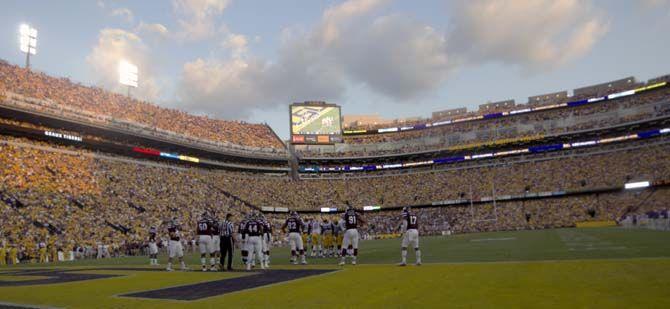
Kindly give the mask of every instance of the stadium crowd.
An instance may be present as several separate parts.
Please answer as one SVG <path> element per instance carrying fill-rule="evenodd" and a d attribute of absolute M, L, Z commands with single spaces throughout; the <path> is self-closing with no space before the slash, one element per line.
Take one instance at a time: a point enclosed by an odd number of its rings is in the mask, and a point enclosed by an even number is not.
<path fill-rule="evenodd" d="M 461 167 L 449 170 L 408 174 L 345 179 L 291 181 L 284 177 L 264 177 L 234 172 L 216 171 L 136 161 L 132 162 L 89 156 L 87 151 L 19 138 L 3 136 L 0 142 L 0 204 L 2 210 L 0 239 L 7 257 L 15 254 L 18 260 L 40 260 L 59 251 L 75 253 L 75 258 L 141 254 L 144 250 L 149 226 L 160 227 L 175 216 L 182 222 L 187 245 L 194 246 L 194 229 L 196 218 L 204 209 L 219 214 L 232 213 L 237 221 L 244 213 L 261 206 L 286 207 L 291 209 L 314 210 L 323 207 L 341 207 L 346 200 L 359 207 L 366 205 L 394 206 L 429 204 L 436 201 L 472 198 L 476 200 L 494 193 L 499 196 L 531 192 L 576 190 L 622 185 L 626 181 L 664 179 L 670 172 L 668 164 L 670 144 L 662 143 L 635 148 L 553 157 L 541 157 L 537 160 L 486 166 Z M 426 234 L 437 234 L 447 231 L 455 233 L 480 231 L 574 226 L 575 222 L 602 219 L 615 219 L 632 211 L 640 197 L 626 193 L 514 202 L 498 202 L 494 210 L 492 203 L 447 207 L 421 208 L 418 212 L 422 220 L 421 231 Z M 369 225 L 365 235 L 389 235 L 397 225 L 397 212 L 379 212 L 369 215 Z M 651 197 L 657 210 L 667 202 L 668 194 L 667 189 Z M 284 215 L 272 216 L 272 222 L 277 232 Z"/>
<path fill-rule="evenodd" d="M 296 209 L 318 209 L 322 207 L 341 207 L 346 199 L 357 205 L 367 205 L 394 206 L 420 204 L 429 204 L 434 201 L 453 200 L 472 197 L 476 199 L 493 195 L 493 189 L 497 196 L 521 194 L 528 191 L 533 192 L 559 191 L 618 186 L 630 181 L 663 179 L 670 175 L 669 155 L 670 145 L 663 144 L 625 150 L 617 149 L 623 145 L 601 146 L 593 149 L 556 154 L 535 155 L 535 159 L 518 162 L 501 160 L 491 161 L 489 165 L 453 168 L 442 171 L 432 171 L 391 176 L 365 175 L 354 178 L 317 179 L 297 182 L 291 180 L 259 179 L 252 184 L 230 177 L 221 178 L 222 187 L 255 205 L 271 205 Z M 612 151 L 588 155 L 593 151 L 603 151 L 608 149 Z"/>
<path fill-rule="evenodd" d="M 181 218 L 185 232 L 192 240 L 196 216 L 209 208 L 221 216 L 228 211 L 239 218 L 241 211 L 249 207 L 219 189 L 208 171 L 178 167 L 136 164 L 113 160 L 94 159 L 81 150 L 18 138 L 4 137 L 0 144 L 0 198 L 2 206 L 0 240 L 8 246 L 16 246 L 19 259 L 27 260 L 39 258 L 41 244 L 48 243 L 48 248 L 77 252 L 78 257 L 132 255 L 142 252 L 150 225 L 159 227 L 174 217 Z"/>
<path fill-rule="evenodd" d="M 174 218 L 179 218 L 188 250 L 195 247 L 195 225 L 197 217 L 206 210 L 220 218 L 227 212 L 236 222 L 246 213 L 265 206 L 314 211 L 324 207 L 342 207 L 347 201 L 359 208 L 369 205 L 385 207 L 429 204 L 447 200 L 476 200 L 535 192 L 587 190 L 620 186 L 627 182 L 643 180 L 666 180 L 670 172 L 670 144 L 666 137 L 551 153 L 450 165 L 437 170 L 415 170 L 410 173 L 349 175 L 298 181 L 281 176 L 214 170 L 123 158 L 62 145 L 0 135 L 0 264 L 17 262 L 67 260 L 63 256 L 72 251 L 72 258 L 102 258 L 113 256 L 142 254 L 145 250 L 150 226 L 158 227 L 161 240 L 166 240 L 165 225 Z M 670 107 L 656 103 L 670 95 L 668 87 L 620 100 L 491 120 L 460 123 L 425 130 L 347 138 L 346 143 L 372 146 L 360 152 L 339 152 L 335 155 L 374 155 L 495 142 L 597 128 L 667 115 Z M 92 87 L 76 84 L 65 78 L 55 78 L 0 61 L 0 100 L 12 93 L 47 102 L 68 111 L 80 110 L 103 119 L 111 118 L 190 136 L 194 139 L 230 143 L 243 146 L 284 150 L 284 146 L 268 126 L 212 119 L 154 105 Z M 614 192 L 532 200 L 489 202 L 440 207 L 417 207 L 422 234 L 460 233 L 499 230 L 534 229 L 573 226 L 579 221 L 615 220 L 633 214 L 667 210 L 670 190 L 658 189 L 633 192 Z M 366 214 L 368 224 L 363 233 L 367 238 L 394 234 L 398 224 L 398 213 L 381 211 Z M 276 232 L 285 218 L 284 213 L 269 216 Z M 450 139 L 456 134 L 483 131 L 473 139 Z M 639 106 L 635 113 L 618 113 L 622 108 Z M 395 148 L 375 149 L 375 144 L 398 144 Z M 521 126 L 533 128 L 532 136 L 515 128 Z M 550 125 L 570 118 L 570 126 Z M 17 125 L 15 121 L 3 119 L 2 123 Z M 33 128 L 44 128 L 37 125 L 26 125 Z"/>
<path fill-rule="evenodd" d="M 34 99 L 50 101 L 63 108 L 88 112 L 98 115 L 102 118 L 111 117 L 115 119 L 140 124 L 148 127 L 187 135 L 200 140 L 231 143 L 236 145 L 281 150 L 285 149 L 283 143 L 267 125 L 215 119 L 205 116 L 192 115 L 180 110 L 164 108 L 150 103 L 133 99 L 123 95 L 114 93 L 95 87 L 90 87 L 75 83 L 66 78 L 57 78 L 10 64 L 0 59 L 0 93 L 6 91 L 22 95 Z"/>
<path fill-rule="evenodd" d="M 647 216 L 651 213 L 666 213 L 670 207 L 667 203 L 670 198 L 670 189 L 662 188 L 654 191 L 638 192 L 619 192 L 522 201 L 511 201 L 497 202 L 495 206 L 491 203 L 414 209 L 422 223 L 419 228 L 422 235 L 441 235 L 449 233 L 463 233 L 514 230 L 539 229 L 573 227 L 579 222 L 598 221 L 618 221 L 628 216 Z M 383 235 L 396 233 L 399 222 L 398 212 L 381 212 L 367 215 L 370 227 L 369 232 L 376 235 Z"/>
<path fill-rule="evenodd" d="M 297 147 L 300 157 L 342 157 L 373 156 L 437 150 L 452 150 L 491 144 L 509 143 L 523 140 L 536 139 L 545 136 L 609 127 L 669 115 L 670 111 L 670 104 L 662 101 L 670 95 L 670 86 L 660 89 L 624 98 L 576 107 L 542 111 L 486 120 L 463 122 L 420 130 L 414 130 L 391 133 L 344 136 L 344 145 L 328 146 L 307 146 Z"/>

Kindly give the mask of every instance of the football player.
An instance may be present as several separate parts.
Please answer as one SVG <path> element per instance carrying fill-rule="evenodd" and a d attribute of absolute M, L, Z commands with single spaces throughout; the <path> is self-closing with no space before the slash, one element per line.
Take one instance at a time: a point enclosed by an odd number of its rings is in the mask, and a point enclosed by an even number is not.
<path fill-rule="evenodd" d="M 323 247 L 323 255 L 329 257 L 333 256 L 334 252 L 333 251 L 333 224 L 329 222 L 328 218 L 324 218 L 321 224 L 321 236 Z"/>
<path fill-rule="evenodd" d="M 347 207 L 343 217 L 345 228 L 343 243 L 341 254 L 342 255 L 341 260 L 339 264 L 341 266 L 346 263 L 347 250 L 350 246 L 353 250 L 352 261 L 352 265 L 356 265 L 358 252 L 359 233 L 357 229 L 359 224 L 365 224 L 365 221 L 347 201 Z"/>
<path fill-rule="evenodd" d="M 310 219 L 311 233 L 311 244 L 312 242 L 311 251 L 311 257 L 322 257 L 321 244 L 321 224 L 318 219 L 312 219 L 311 221 Z"/>
<path fill-rule="evenodd" d="M 305 266 L 308 262 L 305 259 L 305 249 L 303 241 L 303 236 L 302 232 L 305 226 L 303 222 L 295 211 L 291 211 L 291 213 L 282 226 L 282 230 L 285 234 L 288 228 L 288 243 L 291 250 L 291 262 L 294 266 L 298 264 L 297 255 L 299 252 L 300 256 L 300 263 Z"/>
<path fill-rule="evenodd" d="M 269 268 L 270 260 L 270 251 L 272 243 L 272 226 L 270 222 L 265 218 L 262 214 L 260 217 L 263 228 L 262 247 L 263 255 L 265 266 Z"/>
<path fill-rule="evenodd" d="M 402 213 L 402 219 L 400 228 L 402 235 L 401 252 L 401 256 L 402 260 L 399 266 L 406 266 L 407 251 L 408 245 L 412 245 L 415 251 L 416 263 L 417 267 L 421 265 L 421 253 L 419 247 L 418 219 L 417 215 L 411 211 L 409 207 L 404 207 Z"/>
<path fill-rule="evenodd" d="M 213 229 L 212 226 L 214 224 L 208 213 L 205 211 L 197 222 L 196 228 L 198 236 L 198 245 L 201 257 L 201 261 L 202 271 L 207 271 L 206 261 L 208 255 L 210 259 L 210 270 L 215 270 L 215 260 L 213 254 L 213 244 L 212 233 Z"/>
<path fill-rule="evenodd" d="M 211 224 L 211 228 L 213 256 L 214 261 L 219 261 L 221 252 L 220 245 L 220 240 L 219 221 L 217 220 L 215 215 L 210 216 Z M 215 271 L 217 269 L 213 265 L 210 269 L 211 271 Z M 214 265 L 216 264 L 211 264 Z"/>
<path fill-rule="evenodd" d="M 309 222 L 309 218 L 306 218 L 306 221 L 303 221 L 303 226 L 302 233 L 301 237 L 303 242 L 303 246 L 305 247 L 305 252 L 309 248 L 311 248 L 311 237 L 309 236 L 311 231 L 311 225 Z"/>
<path fill-rule="evenodd" d="M 0 266 L 6 265 L 7 255 L 7 251 L 8 249 L 4 240 L 0 240 Z"/>
<path fill-rule="evenodd" d="M 247 242 L 248 251 L 250 254 L 247 261 L 246 269 L 251 270 L 252 265 L 255 261 L 255 257 L 257 256 L 261 266 L 261 269 L 266 269 L 265 261 L 263 260 L 262 251 L 262 242 L 261 237 L 264 233 L 263 229 L 263 225 L 258 216 L 254 216 L 252 219 L 247 222 L 245 232 L 243 235 L 243 239 Z"/>
<path fill-rule="evenodd" d="M 176 217 L 171 220 L 168 226 L 169 241 L 168 248 L 168 264 L 166 270 L 168 271 L 172 271 L 172 263 L 174 258 L 177 257 L 181 265 L 181 270 L 188 270 L 184 262 L 183 257 L 183 247 L 181 241 L 181 234 L 179 222 Z"/>
<path fill-rule="evenodd" d="M 158 265 L 157 258 L 158 251 L 158 247 L 156 241 L 157 231 L 156 227 L 152 226 L 149 229 L 148 247 L 150 260 L 150 265 Z"/>
<path fill-rule="evenodd" d="M 246 229 L 246 225 L 248 221 L 249 221 L 251 217 L 250 214 L 244 214 L 243 212 L 242 216 L 243 214 L 242 220 L 239 222 L 238 227 L 238 234 L 237 232 L 238 241 L 241 254 L 242 264 L 243 262 L 243 267 L 246 267 L 247 262 L 248 258 L 248 254 L 246 241 L 243 237 L 244 234 Z"/>
<path fill-rule="evenodd" d="M 335 240 L 336 248 L 337 248 L 336 255 L 339 256 L 342 249 L 342 245 L 344 232 L 344 221 L 341 217 L 337 222 L 333 222 L 333 232 Z"/>
<path fill-rule="evenodd" d="M 39 263 L 46 263 L 47 261 L 47 248 L 46 243 L 42 242 L 41 241 L 38 245 L 38 251 L 39 259 Z"/>
<path fill-rule="evenodd" d="M 292 211 L 282 227 L 282 231 L 286 233 L 288 228 L 288 240 L 289 246 L 291 250 L 291 263 L 297 266 L 297 253 L 299 253 L 301 258 L 301 264 L 306 265 L 305 252 L 303 245 L 303 239 L 301 235 L 304 225 L 302 221 L 298 215 L 296 211 Z"/>

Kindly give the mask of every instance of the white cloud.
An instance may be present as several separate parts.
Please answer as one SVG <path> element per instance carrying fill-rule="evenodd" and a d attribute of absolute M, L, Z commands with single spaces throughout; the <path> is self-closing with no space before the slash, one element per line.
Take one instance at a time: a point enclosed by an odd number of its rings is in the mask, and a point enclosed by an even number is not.
<path fill-rule="evenodd" d="M 230 58 L 218 59 L 214 58 L 206 59 L 199 58 L 184 64 L 178 94 L 181 108 L 211 114 L 228 119 L 246 118 L 255 110 L 270 108 L 297 100 L 337 98 L 344 90 L 340 75 L 329 71 L 331 67 L 325 67 L 314 61 L 305 63 L 305 59 L 313 59 L 316 55 L 309 50 L 291 46 L 291 52 L 282 52 L 277 63 L 271 63 L 244 53 L 233 54 Z"/>
<path fill-rule="evenodd" d="M 655 12 L 660 10 L 666 18 L 670 18 L 670 0 L 644 0 L 642 1 L 643 5 L 641 7 L 647 10 Z"/>
<path fill-rule="evenodd" d="M 643 0 L 642 2 L 644 5 L 645 6 L 649 8 L 653 8 L 665 6 L 670 5 L 670 0 Z"/>
<path fill-rule="evenodd" d="M 247 54 L 248 48 L 248 41 L 246 36 L 239 34 L 229 33 L 226 39 L 221 44 L 224 49 L 229 49 L 233 58 L 240 58 Z"/>
<path fill-rule="evenodd" d="M 178 17 L 177 22 L 179 26 L 179 30 L 177 34 L 178 38 L 187 41 L 197 41 L 210 38 L 218 31 L 219 27 L 217 27 L 216 18 L 222 14 L 229 4 L 231 0 L 173 0 L 173 9 Z"/>
<path fill-rule="evenodd" d="M 317 30 L 317 35 L 323 43 L 327 45 L 340 38 L 341 34 L 341 27 L 352 19 L 365 15 L 372 11 L 389 2 L 389 0 L 349 0 L 339 5 L 328 8 L 323 14 L 320 29 Z"/>
<path fill-rule="evenodd" d="M 160 97 L 161 90 L 153 71 L 153 64 L 149 49 L 139 36 L 133 33 L 120 29 L 105 28 L 100 31 L 97 43 L 87 57 L 86 60 L 92 73 L 97 81 L 97 85 L 119 93 L 126 93 L 126 87 L 119 84 L 118 65 L 121 60 L 126 60 L 138 66 L 139 70 L 139 87 L 133 91 L 133 96 L 144 100 L 155 101 Z"/>
<path fill-rule="evenodd" d="M 136 27 L 134 32 L 140 35 L 162 39 L 166 39 L 170 36 L 170 32 L 165 25 L 158 23 L 148 23 L 140 22 L 140 24 Z"/>
<path fill-rule="evenodd" d="M 335 47 L 329 51 L 336 60 L 339 65 L 344 67 L 349 78 L 364 84 L 376 92 L 400 101 L 411 99 L 436 89 L 445 79 L 449 70 L 446 48 L 446 41 L 443 34 L 439 33 L 433 28 L 404 16 L 398 15 L 377 17 L 372 24 L 363 28 L 359 31 L 347 31 L 348 36 L 339 40 Z"/>
<path fill-rule="evenodd" d="M 249 43 L 256 41 L 224 29 L 220 46 L 227 52 L 189 61 L 183 66 L 178 93 L 183 108 L 208 113 L 227 118 L 247 117 L 254 111 L 273 108 L 296 101 L 319 100 L 338 102 L 350 87 L 362 86 L 395 102 L 413 102 L 417 98 L 435 93 L 454 69 L 463 66 L 480 64 L 493 61 L 522 66 L 528 70 L 551 69 L 586 55 L 608 30 L 608 22 L 589 2 L 570 0 L 501 1 L 477 0 L 460 3 L 452 15 L 450 29 L 444 33 L 418 20 L 402 15 L 372 16 L 387 0 L 350 0 L 325 10 L 320 21 L 310 30 L 283 29 L 276 59 L 269 61 L 252 56 Z"/>
<path fill-rule="evenodd" d="M 254 108 L 265 98 L 256 85 L 256 77 L 261 77 L 264 70 L 264 64 L 256 62 L 247 62 L 243 60 L 224 61 L 197 59 L 183 65 L 182 82 L 179 93 L 183 107 L 200 112 L 204 112 L 216 114 L 225 118 L 235 118 L 247 115 L 242 111 L 236 105 L 241 104 Z M 225 117 L 225 113 L 231 113 L 233 117 Z"/>
<path fill-rule="evenodd" d="M 254 110 L 273 107 L 297 101 L 312 100 L 338 101 L 343 95 L 349 83 L 362 83 L 374 91 L 398 100 L 405 100 L 435 89 L 444 79 L 448 70 L 444 36 L 428 26 L 406 17 L 394 15 L 367 21 L 362 18 L 388 2 L 376 0 L 350 0 L 326 10 L 319 24 L 311 32 L 301 33 L 288 29 L 284 29 L 277 60 L 272 63 L 249 56 L 247 37 L 231 34 L 221 44 L 230 51 L 230 58 L 197 59 L 184 65 L 179 93 L 181 101 L 193 108 L 230 118 L 247 116 Z"/>
<path fill-rule="evenodd" d="M 132 11 L 130 9 L 126 8 L 119 8 L 112 10 L 111 15 L 112 16 L 121 18 L 124 22 L 131 23 L 134 19 L 134 15 Z"/>
<path fill-rule="evenodd" d="M 532 70 L 554 68 L 587 54 L 608 30 L 608 23 L 599 11 L 588 1 L 566 0 L 503 1 L 485 0 L 473 0 L 456 6 L 453 23 L 455 27 L 450 30 L 449 51 L 461 61 L 478 63 L 490 61 L 499 61 L 510 64 L 520 65 Z"/>

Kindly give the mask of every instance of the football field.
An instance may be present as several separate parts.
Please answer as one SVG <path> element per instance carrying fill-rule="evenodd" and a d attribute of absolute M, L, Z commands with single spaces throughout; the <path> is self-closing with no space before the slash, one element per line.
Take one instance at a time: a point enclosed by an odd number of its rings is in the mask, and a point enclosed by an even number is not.
<path fill-rule="evenodd" d="M 308 266 L 288 266 L 288 251 L 283 248 L 274 248 L 270 272 L 199 272 L 198 256 L 190 254 L 188 261 L 194 271 L 169 273 L 149 266 L 146 258 L 138 257 L 63 263 L 57 265 L 6 267 L 0 268 L 0 304 L 7 306 L 25 305 L 43 307 L 86 308 L 202 308 L 228 306 L 276 308 L 353 307 L 392 308 L 460 307 L 479 308 L 670 308 L 670 233 L 646 230 L 627 230 L 619 228 L 586 228 L 531 231 L 484 233 L 421 238 L 424 265 L 402 267 L 394 266 L 399 260 L 399 239 L 361 242 L 359 265 L 338 267 L 335 259 L 311 259 Z M 413 262 L 413 253 L 410 249 L 407 262 Z"/>

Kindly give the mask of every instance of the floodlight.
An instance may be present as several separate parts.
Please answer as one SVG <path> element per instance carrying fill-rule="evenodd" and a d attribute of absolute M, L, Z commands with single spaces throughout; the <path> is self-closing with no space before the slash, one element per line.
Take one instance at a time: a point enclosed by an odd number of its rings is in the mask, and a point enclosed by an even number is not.
<path fill-rule="evenodd" d="M 123 85 L 136 88 L 138 87 L 138 67 L 128 62 L 129 61 L 122 60 L 119 64 L 119 82 Z"/>
<path fill-rule="evenodd" d="M 22 24 L 19 28 L 19 38 L 20 48 L 21 52 L 26 53 L 26 67 L 30 67 L 30 55 L 36 55 L 37 37 L 37 29 L 33 28 L 26 24 Z"/>

